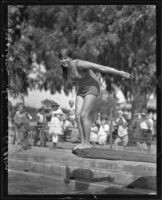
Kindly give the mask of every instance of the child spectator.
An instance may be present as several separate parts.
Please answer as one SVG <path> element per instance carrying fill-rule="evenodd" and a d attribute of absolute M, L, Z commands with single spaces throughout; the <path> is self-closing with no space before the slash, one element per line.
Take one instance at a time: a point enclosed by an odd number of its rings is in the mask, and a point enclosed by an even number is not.
<path fill-rule="evenodd" d="M 16 113 L 14 117 L 14 121 L 16 136 L 15 147 L 15 151 L 17 151 L 17 147 L 19 143 L 20 145 L 20 149 L 18 149 L 23 151 L 28 149 L 29 147 L 29 139 L 28 141 L 29 133 L 29 122 L 31 118 L 31 115 L 25 111 L 25 107 L 24 107 L 23 103 L 19 103 L 18 107 L 18 111 Z"/>
<path fill-rule="evenodd" d="M 49 127 L 49 133 L 52 137 L 52 144 L 50 149 L 53 150 L 51 149 L 56 149 L 59 137 L 59 135 L 63 135 L 63 126 L 60 119 L 60 116 L 63 114 L 62 111 L 57 103 L 56 103 L 54 104 L 53 104 L 51 108 L 52 108 L 51 113 L 51 119 Z"/>
<path fill-rule="evenodd" d="M 118 112 L 119 116 L 117 120 L 116 119 L 116 123 L 118 127 L 118 133 L 117 137 L 114 142 L 115 146 L 115 149 L 118 150 L 118 143 L 121 142 L 122 142 L 124 148 L 124 150 L 128 143 L 128 135 L 127 126 L 127 122 L 123 116 L 123 113 L 120 109 Z"/>

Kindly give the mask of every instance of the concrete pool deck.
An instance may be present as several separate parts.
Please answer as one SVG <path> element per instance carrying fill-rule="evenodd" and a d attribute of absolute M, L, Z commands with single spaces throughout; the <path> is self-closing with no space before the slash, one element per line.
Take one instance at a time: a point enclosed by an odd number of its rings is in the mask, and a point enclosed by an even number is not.
<path fill-rule="evenodd" d="M 34 178 L 35 176 L 31 174 L 36 174 L 40 180 L 43 176 L 46 181 L 49 179 L 49 185 L 51 180 L 47 177 L 53 178 L 51 182 L 55 182 L 54 179 L 58 179 L 61 181 L 57 181 L 62 189 L 58 190 L 57 187 L 53 187 L 53 190 L 50 192 L 47 190 L 46 192 L 55 194 L 60 193 L 67 194 L 67 192 L 72 193 L 79 193 L 79 188 L 82 194 L 87 192 L 96 194 L 101 193 L 110 193 L 116 190 L 110 190 L 110 188 L 120 189 L 122 195 L 124 190 L 125 191 L 136 194 L 141 193 L 147 194 L 156 193 L 156 163 L 137 162 L 133 161 L 115 160 L 94 159 L 86 158 L 82 158 L 72 154 L 72 148 L 75 144 L 60 143 L 57 149 L 52 151 L 48 148 L 38 147 L 33 147 L 27 151 L 15 153 L 13 151 L 15 146 L 11 145 L 9 146 L 8 167 L 10 172 L 9 173 L 9 192 L 14 192 L 13 188 L 11 190 L 11 184 L 13 186 L 13 181 L 16 181 L 16 174 L 26 174 L 19 176 L 19 180 L 24 178 L 28 176 Z M 38 193 L 40 192 L 45 193 L 45 191 L 40 189 Z M 20 181 L 25 186 L 25 182 Z M 70 190 L 66 189 L 66 185 L 68 189 Z"/>

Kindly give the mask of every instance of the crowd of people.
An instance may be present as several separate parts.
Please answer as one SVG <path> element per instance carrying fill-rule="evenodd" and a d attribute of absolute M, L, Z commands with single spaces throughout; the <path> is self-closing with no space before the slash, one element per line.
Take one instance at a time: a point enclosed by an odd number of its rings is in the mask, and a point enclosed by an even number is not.
<path fill-rule="evenodd" d="M 9 135 L 12 129 L 12 134 L 14 131 L 14 139 L 13 143 L 15 144 L 15 151 L 26 150 L 29 148 L 31 148 L 31 144 L 30 139 L 32 138 L 33 140 L 32 145 L 35 146 L 39 146 L 46 147 L 47 145 L 47 141 L 51 141 L 51 144 L 50 149 L 56 149 L 59 139 L 66 140 L 66 137 L 70 131 L 70 129 L 76 128 L 75 117 L 74 101 L 70 100 L 69 103 L 69 109 L 67 114 L 64 113 L 58 103 L 54 103 L 49 107 L 43 107 L 39 108 L 37 113 L 36 114 L 36 122 L 33 129 L 32 125 L 31 127 L 32 116 L 27 112 L 23 103 L 18 103 L 17 107 L 17 111 L 15 113 L 13 117 L 11 117 L 11 107 L 10 105 L 8 122 L 9 131 Z"/>
<path fill-rule="evenodd" d="M 91 129 L 91 137 L 90 139 L 92 143 L 105 144 L 109 144 L 110 142 L 110 134 L 112 134 L 112 141 L 114 145 L 115 150 L 119 150 L 119 143 L 121 143 L 124 149 L 128 146 L 128 145 L 130 133 L 131 130 L 132 135 L 132 139 L 134 143 L 136 143 L 138 149 L 142 152 L 143 152 L 145 148 L 144 148 L 143 144 L 146 144 L 148 153 L 151 153 L 151 146 L 153 139 L 154 138 L 156 134 L 155 127 L 156 125 L 152 118 L 151 113 L 135 113 L 134 118 L 128 131 L 128 123 L 126 119 L 124 117 L 123 113 L 120 109 L 118 112 L 118 116 L 116 120 L 112 121 L 112 126 L 110 121 L 106 118 L 100 121 L 100 123 L 93 123 Z"/>
<path fill-rule="evenodd" d="M 30 121 L 32 120 L 32 116 L 26 111 L 25 106 L 21 103 L 19 104 L 16 112 L 12 120 L 9 115 L 9 125 L 10 127 L 12 122 L 15 134 L 15 151 L 24 150 L 31 148 L 30 138 L 34 139 L 33 140 L 32 146 L 38 146 L 47 147 L 47 141 L 51 142 L 50 148 L 51 150 L 56 149 L 59 141 L 66 141 L 68 136 L 72 136 L 72 134 L 78 135 L 78 139 L 80 139 L 79 134 L 76 130 L 77 130 L 77 126 L 75 118 L 75 114 L 74 101 L 70 100 L 68 112 L 65 114 L 57 103 L 55 103 L 49 108 L 41 107 L 38 111 L 36 115 L 36 123 L 35 128 L 31 130 L 30 125 Z M 102 145 L 108 145 L 111 141 L 114 146 L 115 150 L 119 150 L 119 143 L 121 143 L 124 149 L 127 147 L 129 140 L 129 136 L 128 123 L 123 114 L 122 110 L 118 110 L 118 117 L 113 121 L 108 119 L 108 117 L 103 117 L 99 112 L 97 119 L 93 122 L 91 126 L 90 137 L 90 143 L 94 146 L 95 144 Z M 152 139 L 155 134 L 154 123 L 150 114 L 142 113 L 136 113 L 133 121 L 131 125 L 131 130 L 133 134 L 133 138 L 137 146 L 140 151 L 144 151 L 143 144 L 144 143 L 146 144 L 148 153 L 151 153 L 151 149 Z"/>
<path fill-rule="evenodd" d="M 143 144 L 145 143 L 147 147 L 147 152 L 150 153 L 151 153 L 151 146 L 153 139 L 156 135 L 156 123 L 152 118 L 152 114 L 150 113 L 135 113 L 134 120 L 131 127 L 133 134 L 134 139 L 136 142 L 137 146 L 139 149 L 139 150 L 143 152 L 144 150 Z"/>

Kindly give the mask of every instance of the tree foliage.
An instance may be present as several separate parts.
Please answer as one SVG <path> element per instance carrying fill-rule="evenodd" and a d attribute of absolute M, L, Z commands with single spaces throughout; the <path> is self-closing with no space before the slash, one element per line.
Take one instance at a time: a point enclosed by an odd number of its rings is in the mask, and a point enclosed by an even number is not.
<path fill-rule="evenodd" d="M 62 48 L 70 48 L 73 53 L 73 58 L 78 58 L 87 60 L 98 63 L 131 73 L 135 77 L 131 80 L 126 80 L 114 75 L 103 75 L 107 83 L 107 90 L 112 91 L 112 82 L 121 87 L 122 90 L 128 99 L 134 100 L 133 109 L 136 110 L 146 106 L 147 95 L 155 91 L 156 50 L 156 8 L 152 5 L 90 5 L 86 6 L 82 5 L 70 5 L 62 6 L 58 5 L 44 6 L 38 6 L 9 6 L 9 27 L 10 31 L 9 52 L 9 84 L 13 93 L 18 94 L 20 93 L 27 94 L 28 87 L 49 90 L 53 93 L 61 90 L 63 84 L 61 71 L 59 67 L 57 52 Z M 29 75 L 33 71 L 32 64 L 33 55 L 35 55 L 37 63 L 45 65 L 46 71 L 43 75 L 43 79 L 30 80 Z M 69 83 L 69 89 L 72 89 L 72 83 Z"/>

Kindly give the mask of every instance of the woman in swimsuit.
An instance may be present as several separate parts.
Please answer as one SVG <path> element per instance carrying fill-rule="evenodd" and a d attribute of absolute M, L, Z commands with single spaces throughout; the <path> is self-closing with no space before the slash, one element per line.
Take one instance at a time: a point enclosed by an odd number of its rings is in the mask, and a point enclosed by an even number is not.
<path fill-rule="evenodd" d="M 73 60 L 71 59 L 70 52 L 66 49 L 64 49 L 60 51 L 59 55 L 60 63 L 63 73 L 64 84 L 66 87 L 68 79 L 70 78 L 77 83 L 77 93 L 75 105 L 75 113 L 77 125 L 81 139 L 81 144 L 78 145 L 74 147 L 74 151 L 76 149 L 80 149 L 91 148 L 90 142 L 90 138 L 91 122 L 89 118 L 90 111 L 91 111 L 95 103 L 97 98 L 100 94 L 100 86 L 98 78 L 94 72 L 98 72 L 114 74 L 119 75 L 125 78 L 130 78 L 130 74 L 123 71 L 116 70 L 116 69 L 101 65 L 86 61 L 82 60 L 77 60 L 79 59 Z"/>

